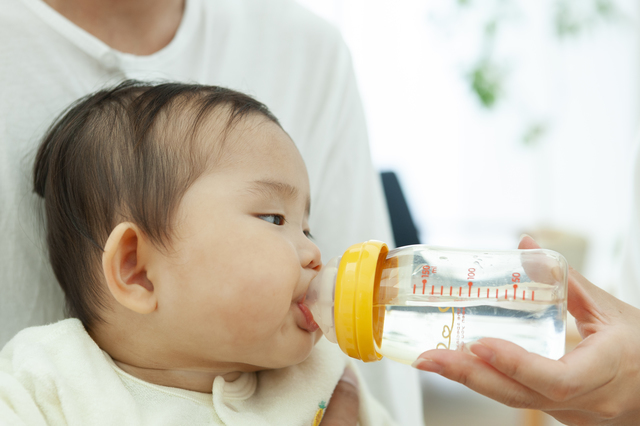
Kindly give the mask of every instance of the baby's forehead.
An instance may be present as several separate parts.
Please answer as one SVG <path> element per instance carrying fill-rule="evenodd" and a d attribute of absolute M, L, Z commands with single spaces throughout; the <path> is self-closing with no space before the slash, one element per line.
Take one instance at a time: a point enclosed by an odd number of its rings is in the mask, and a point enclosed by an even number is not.
<path fill-rule="evenodd" d="M 174 172 L 196 175 L 210 171 L 227 163 L 237 162 L 243 157 L 257 155 L 258 142 L 266 137 L 266 133 L 272 132 L 271 126 L 280 127 L 268 118 L 255 111 L 239 117 L 236 111 L 227 105 L 220 105 L 215 108 L 204 110 L 196 105 L 183 106 L 180 108 L 169 108 L 159 117 L 152 131 L 156 147 L 162 157 L 171 157 L 183 165 Z"/>
<path fill-rule="evenodd" d="M 273 156 L 277 158 L 284 157 L 290 157 L 292 161 L 303 161 L 295 144 L 288 135 L 279 125 L 268 118 L 256 113 L 250 114 L 232 122 L 229 121 L 227 111 L 213 113 L 203 121 L 194 134 L 194 142 L 196 150 L 213 159 L 215 164 L 219 167 L 234 167 L 240 162 L 251 160 L 265 160 Z M 274 172 L 279 173 L 278 168 Z"/>
<path fill-rule="evenodd" d="M 224 175 L 227 182 L 241 191 L 262 195 L 268 198 L 308 198 L 310 193 L 308 175 L 304 161 L 295 144 L 286 132 L 277 124 L 257 114 L 251 114 L 225 127 L 225 121 L 219 116 L 212 116 L 198 132 L 196 142 L 210 159 L 206 174 Z"/>

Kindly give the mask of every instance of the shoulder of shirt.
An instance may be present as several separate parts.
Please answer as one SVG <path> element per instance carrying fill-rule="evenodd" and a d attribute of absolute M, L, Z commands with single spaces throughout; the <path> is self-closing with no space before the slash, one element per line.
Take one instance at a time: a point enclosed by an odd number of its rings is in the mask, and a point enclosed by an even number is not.
<path fill-rule="evenodd" d="M 0 351 L 0 359 L 12 359 L 13 370 L 28 369 L 32 368 L 34 363 L 63 356 L 65 351 L 75 352 L 80 348 L 89 353 L 96 355 L 100 353 L 100 349 L 88 334 L 79 320 L 75 319 L 66 319 L 53 324 L 26 328 L 16 334 Z"/>
<path fill-rule="evenodd" d="M 73 318 L 69 318 L 58 322 L 46 325 L 29 327 L 24 329 L 19 332 L 9 341 L 5 347 L 12 346 L 18 346 L 37 344 L 42 345 L 46 345 L 53 341 L 66 338 L 82 338 L 85 336 L 90 339 L 81 322 L 77 319 Z"/>
<path fill-rule="evenodd" d="M 16 31 L 31 31 L 31 27 L 34 23 L 33 19 L 34 17 L 31 11 L 22 0 L 2 0 L 2 6 L 0 9 L 0 35 L 11 35 L 16 36 Z"/>

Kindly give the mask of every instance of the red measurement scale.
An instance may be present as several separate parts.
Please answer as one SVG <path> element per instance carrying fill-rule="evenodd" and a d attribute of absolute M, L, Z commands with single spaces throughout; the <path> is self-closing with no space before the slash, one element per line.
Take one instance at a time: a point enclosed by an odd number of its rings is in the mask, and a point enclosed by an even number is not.
<path fill-rule="evenodd" d="M 451 296 L 455 295 L 466 298 L 488 299 L 525 300 L 535 301 L 535 291 L 519 290 L 516 283 L 510 288 L 477 288 L 477 291 L 472 291 L 473 284 L 471 281 L 468 285 L 468 290 L 465 290 L 464 287 L 444 286 L 438 286 L 432 285 L 427 289 L 425 284 L 421 289 L 415 284 L 413 286 L 413 295 L 447 295 Z"/>
<path fill-rule="evenodd" d="M 432 267 L 428 265 L 424 265 L 422 269 L 421 279 L 421 289 L 415 283 L 413 286 L 413 294 L 430 295 L 443 295 L 447 294 L 452 297 L 455 294 L 459 297 L 483 299 L 497 299 L 512 300 L 535 301 L 535 291 L 518 290 L 521 274 L 516 272 L 512 274 L 512 284 L 509 289 L 504 286 L 497 288 L 484 287 L 486 288 L 477 287 L 477 291 L 473 291 L 476 268 L 468 268 L 468 280 L 467 289 L 461 286 L 456 287 L 452 286 L 438 286 L 434 285 L 428 286 L 428 281 L 431 275 L 437 273 L 437 267 Z"/>

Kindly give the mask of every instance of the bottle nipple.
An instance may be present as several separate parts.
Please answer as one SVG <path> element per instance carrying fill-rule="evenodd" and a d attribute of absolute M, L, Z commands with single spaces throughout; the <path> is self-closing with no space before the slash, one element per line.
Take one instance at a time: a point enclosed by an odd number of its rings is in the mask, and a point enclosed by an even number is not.
<path fill-rule="evenodd" d="M 341 257 L 335 257 L 325 264 L 319 273 L 312 281 L 309 287 L 303 304 L 308 310 L 317 324 L 323 332 L 326 338 L 333 343 L 337 343 L 337 340 L 334 321 L 334 293 L 337 274 Z"/>

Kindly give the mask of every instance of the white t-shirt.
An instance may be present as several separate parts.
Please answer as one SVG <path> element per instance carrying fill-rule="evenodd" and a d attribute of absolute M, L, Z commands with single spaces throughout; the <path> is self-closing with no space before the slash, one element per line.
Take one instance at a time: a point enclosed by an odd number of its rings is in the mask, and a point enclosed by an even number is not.
<path fill-rule="evenodd" d="M 322 338 L 308 358 L 300 364 L 282 369 L 243 374 L 234 382 L 227 382 L 220 376 L 214 379 L 211 394 L 157 385 L 141 380 L 120 369 L 106 353 L 101 350 L 86 332 L 78 319 L 67 319 L 51 325 L 28 328 L 17 334 L 0 352 L 0 423 L 9 425 L 52 426 L 77 425 L 117 425 L 121 426 L 162 425 L 233 425 L 243 426 L 294 425 L 317 426 L 345 367 L 352 362 L 335 346 Z M 388 415 L 370 395 L 365 387 L 361 385 L 359 425 L 364 426 L 394 426 Z"/>
<path fill-rule="evenodd" d="M 226 86 L 253 95 L 271 109 L 299 147 L 309 172 L 312 203 L 310 226 L 325 260 L 342 253 L 351 244 L 371 239 L 393 242 L 379 178 L 371 163 L 364 117 L 348 51 L 336 30 L 292 0 L 187 0 L 182 22 L 171 44 L 150 56 L 137 56 L 116 51 L 58 14 L 41 0 L 3 0 L 0 12 L 0 226 L 4 240 L 0 246 L 0 347 L 23 327 L 50 323 L 62 318 L 63 296 L 48 262 L 41 225 L 36 213 L 41 211 L 40 201 L 32 191 L 31 169 L 40 138 L 57 115 L 73 101 L 93 91 L 129 78 L 174 80 Z M 399 423 L 405 425 L 422 424 L 420 390 L 416 372 L 407 367 L 384 360 L 362 369 L 374 394 L 385 403 Z"/>

